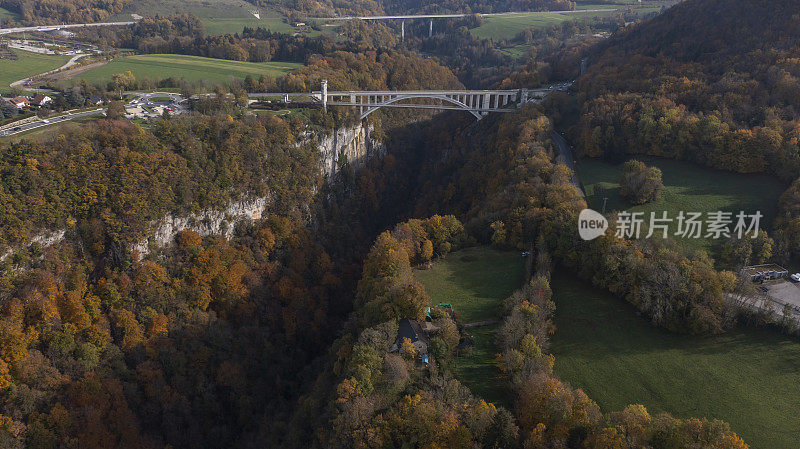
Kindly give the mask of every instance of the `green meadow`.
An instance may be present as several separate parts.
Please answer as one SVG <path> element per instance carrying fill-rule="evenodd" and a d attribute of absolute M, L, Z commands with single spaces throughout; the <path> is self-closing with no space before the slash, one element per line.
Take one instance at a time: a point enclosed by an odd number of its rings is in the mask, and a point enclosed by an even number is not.
<path fill-rule="evenodd" d="M 114 74 L 130 71 L 138 78 L 164 79 L 170 77 L 183 78 L 189 81 L 207 80 L 212 83 L 226 83 L 230 77 L 243 78 L 250 75 L 256 78 L 262 75 L 278 76 L 300 67 L 300 63 L 276 62 L 256 63 L 205 58 L 196 56 L 174 55 L 138 55 L 118 58 L 103 66 L 95 68 L 78 76 L 92 83 L 101 83 L 110 81 Z"/>
<path fill-rule="evenodd" d="M 476 247 L 461 250 L 435 262 L 429 270 L 414 270 L 415 279 L 423 283 L 433 305 L 444 302 L 450 304 L 459 315 L 461 322 L 466 323 L 498 319 L 502 316 L 501 302 L 522 285 L 524 278 L 524 262 L 518 251 L 502 251 L 487 247 Z M 454 375 L 476 394 L 488 401 L 509 406 L 509 394 L 505 380 L 499 377 L 499 372 L 494 362 L 497 349 L 494 338 L 500 324 L 468 328 L 475 345 L 471 354 L 455 358 Z"/>
<path fill-rule="evenodd" d="M 0 93 L 10 93 L 9 85 L 14 82 L 27 77 L 55 69 L 65 64 L 72 57 L 60 55 L 47 55 L 19 50 L 11 50 L 19 56 L 19 59 L 15 60 L 0 59 Z"/>
<path fill-rule="evenodd" d="M 664 159 L 630 156 L 661 169 L 665 188 L 659 200 L 642 205 L 632 206 L 618 194 L 620 187 L 618 183 L 623 164 L 613 164 L 597 159 L 584 159 L 579 161 L 577 171 L 586 193 L 586 198 L 590 208 L 600 211 L 606 201 L 605 212 L 620 211 L 643 212 L 646 223 L 652 211 L 658 218 L 665 210 L 670 218 L 676 218 L 679 212 L 732 212 L 734 216 L 741 210 L 751 214 L 759 211 L 764 215 L 760 228 L 768 230 L 777 213 L 777 200 L 786 187 L 779 180 L 767 175 L 745 175 L 704 168 L 688 162 Z M 703 239 L 678 239 L 687 249 L 702 249 L 713 252 L 716 240 Z M 674 221 L 670 229 L 671 235 L 678 229 Z"/>
<path fill-rule="evenodd" d="M 627 404 L 644 404 L 651 413 L 668 412 L 677 417 L 704 417 L 725 420 L 754 449 L 792 449 L 800 447 L 800 396 L 800 342 L 770 329 L 735 329 L 719 336 L 697 337 L 673 334 L 657 328 L 636 314 L 634 308 L 622 300 L 576 279 L 568 273 L 556 273 L 552 283 L 556 305 L 555 322 L 557 329 L 553 337 L 551 351 L 555 356 L 555 373 L 574 387 L 583 389 L 606 412 L 622 410 Z"/>

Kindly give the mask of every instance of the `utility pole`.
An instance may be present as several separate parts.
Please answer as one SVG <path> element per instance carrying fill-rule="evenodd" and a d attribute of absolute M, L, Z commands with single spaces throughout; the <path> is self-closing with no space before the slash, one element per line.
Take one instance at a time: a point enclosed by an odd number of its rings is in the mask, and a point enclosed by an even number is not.
<path fill-rule="evenodd" d="M 403 20 L 401 20 L 401 41 L 404 41 L 404 34 L 405 36 L 404 25 L 405 21 Z"/>
<path fill-rule="evenodd" d="M 429 36 L 427 37 L 431 38 L 433 34 L 433 20 L 431 19 L 429 23 Z"/>
<path fill-rule="evenodd" d="M 602 205 L 602 210 L 601 214 L 605 215 L 606 206 L 608 198 L 606 197 L 604 197 L 603 206 Z"/>

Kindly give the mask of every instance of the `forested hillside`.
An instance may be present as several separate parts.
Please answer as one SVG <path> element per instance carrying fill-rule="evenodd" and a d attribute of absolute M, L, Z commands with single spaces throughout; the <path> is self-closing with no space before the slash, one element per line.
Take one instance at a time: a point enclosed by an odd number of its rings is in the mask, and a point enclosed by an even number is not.
<path fill-rule="evenodd" d="M 553 372 L 554 359 L 548 352 L 554 306 L 549 281 L 552 259 L 580 270 L 582 276 L 598 278 L 597 284 L 626 298 L 658 324 L 679 331 L 702 333 L 718 331 L 722 284 L 726 275 L 714 273 L 704 260 L 690 261 L 664 249 L 646 261 L 636 244 L 612 237 L 583 245 L 572 239 L 577 212 L 586 205 L 570 181 L 569 170 L 551 160 L 550 121 L 532 107 L 517 114 L 487 119 L 474 128 L 455 116 L 413 125 L 392 144 L 392 153 L 398 157 L 397 165 L 416 160 L 407 188 L 414 193 L 415 216 L 430 218 L 405 221 L 379 236 L 366 256 L 346 334 L 333 344 L 325 368 L 309 393 L 303 396 L 286 433 L 276 435 L 276 445 L 324 447 L 446 447 L 529 448 L 574 447 L 597 448 L 660 447 L 747 448 L 746 444 L 722 421 L 699 419 L 678 420 L 666 414 L 651 415 L 643 406 L 631 406 L 619 412 L 603 411 L 582 391 L 562 383 Z M 410 276 L 411 268 L 475 242 L 520 248 L 536 248 L 531 281 L 504 301 L 497 365 L 513 396 L 509 407 L 478 399 L 452 376 L 451 368 L 459 352 L 456 346 L 466 331 L 443 309 L 434 307 L 431 320 L 440 330 L 430 341 L 431 364 L 423 366 L 410 342 L 395 353 L 387 350 L 392 344 L 399 320 L 410 317 L 423 320 L 430 301 L 424 287 Z M 676 294 L 660 302 L 649 300 L 665 266 L 677 267 L 668 276 Z M 376 175 L 372 168 L 356 174 L 355 185 L 370 186 Z M 633 263 L 630 270 L 618 270 L 622 258 Z M 452 213 L 464 220 L 464 224 L 454 216 L 440 216 L 431 211 Z"/>
<path fill-rule="evenodd" d="M 686 160 L 714 168 L 743 173 L 769 173 L 788 183 L 800 176 L 800 70 L 798 34 L 800 30 L 800 4 L 790 0 L 687 0 L 653 19 L 627 27 L 589 52 L 590 69 L 578 82 L 580 113 L 571 131 L 580 155 L 622 161 L 631 154 L 643 154 Z M 788 192 L 782 203 L 784 210 L 777 223 L 779 245 L 786 244 L 796 254 L 800 248 L 797 196 Z"/>
<path fill-rule="evenodd" d="M 717 270 L 705 251 L 688 255 L 670 242 L 626 240 L 610 233 L 588 242 L 576 237 L 577 217 L 587 205 L 567 166 L 556 162 L 553 119 L 568 122 L 583 155 L 621 159 L 632 152 L 666 156 L 740 172 L 764 171 L 787 181 L 797 178 L 800 98 L 795 99 L 795 19 L 780 16 L 772 33 L 756 29 L 769 21 L 765 2 L 722 0 L 688 0 L 665 17 L 627 28 L 603 44 L 593 22 L 522 31 L 513 41 L 528 56 L 516 58 L 468 32 L 475 16 L 444 27 L 441 37 L 399 39 L 385 24 L 343 24 L 339 38 L 279 34 L 260 29 L 207 37 L 197 16 L 150 17 L 129 28 L 88 30 L 77 37 L 145 53 L 177 53 L 259 63 L 276 59 L 302 61 L 304 66 L 279 77 L 249 77 L 213 88 L 214 95 L 196 95 L 186 83 L 174 78 L 157 85 L 178 88 L 188 97 L 182 114 L 127 120 L 114 100 L 106 116 L 45 137 L 26 134 L 0 142 L 0 249 L 13 248 L 0 263 L 0 448 L 238 448 L 739 449 L 749 447 L 728 424 L 712 416 L 673 416 L 635 404 L 602 410 L 591 396 L 559 378 L 549 342 L 556 329 L 551 273 L 556 268 L 609 292 L 660 331 L 703 337 L 724 332 L 740 322 L 726 298 L 739 287 L 733 272 Z M 470 84 L 517 89 L 575 77 L 587 53 L 592 67 L 577 85 L 578 94 L 557 93 L 543 105 L 530 104 L 478 120 L 463 112 L 377 111 L 364 123 L 382 150 L 357 165 L 338 152 L 336 173 L 323 177 L 315 139 L 355 124 L 356 109 L 262 102 L 249 110 L 247 92 L 316 90 L 324 78 L 332 89 L 455 89 Z M 497 306 L 491 368 L 508 396 L 493 404 L 460 382 L 454 367 L 475 343 L 454 307 L 434 303 L 412 273 L 462 249 L 478 245 L 502 250 L 526 265 L 526 283 Z M 254 0 L 254 4 L 307 14 L 569 9 L 575 2 L 560 0 L 323 2 Z M 153 220 L 229 205 L 233 200 L 255 196 L 268 199 L 258 218 L 240 222 L 226 235 L 202 235 L 177 228 L 167 244 L 140 254 L 135 245 L 148 237 Z M 64 90 L 71 97 L 151 87 L 157 84 L 122 73 L 105 86 L 78 83 Z M 800 183 L 782 197 L 785 229 L 796 226 L 800 250 Z M 76 16 L 116 12 L 123 3 L 55 0 L 52 5 L 77 5 Z M 416 325 L 432 329 L 424 348 L 397 333 Z M 32 236 L 63 229 L 65 240 L 41 246 Z M 44 1 L 25 20 L 58 20 Z M 728 50 L 725 41 L 745 32 L 757 33 Z M 610 30 L 626 21 L 621 14 L 600 24 Z M 777 0 L 779 13 L 799 9 L 786 0 Z"/>
<path fill-rule="evenodd" d="M 786 180 L 794 180 L 800 166 L 797 152 L 800 73 L 797 59 L 800 5 L 790 0 L 764 2 L 756 0 L 689 0 L 650 20 L 630 27 L 596 48 L 590 56 L 591 68 L 578 85 L 586 100 L 575 132 L 582 154 L 618 159 L 629 153 L 643 153 L 691 160 L 712 167 L 740 172 L 770 172 Z"/>

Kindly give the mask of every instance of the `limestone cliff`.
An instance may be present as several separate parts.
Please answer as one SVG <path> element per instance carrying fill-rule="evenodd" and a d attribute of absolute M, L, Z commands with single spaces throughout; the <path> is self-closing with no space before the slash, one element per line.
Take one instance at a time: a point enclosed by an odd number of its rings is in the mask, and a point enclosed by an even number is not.
<path fill-rule="evenodd" d="M 317 137 L 317 147 L 321 156 L 322 170 L 323 174 L 332 177 L 336 172 L 340 158 L 344 156 L 351 166 L 357 168 L 362 166 L 370 158 L 376 156 L 382 156 L 385 150 L 383 144 L 374 140 L 371 135 L 372 126 L 359 123 L 352 126 L 336 129 L 329 135 L 325 135 Z"/>
<path fill-rule="evenodd" d="M 231 239 L 236 225 L 244 220 L 258 220 L 266 213 L 271 201 L 269 196 L 262 197 L 244 197 L 231 202 L 226 208 L 207 209 L 197 213 L 185 214 L 169 214 L 162 218 L 151 222 L 148 226 L 147 237 L 132 245 L 131 249 L 138 251 L 139 257 L 145 256 L 152 249 L 159 248 L 171 243 L 179 232 L 184 229 L 190 229 L 202 236 L 213 235 L 221 235 Z M 320 154 L 320 169 L 325 176 L 333 177 L 338 169 L 338 161 L 344 156 L 355 169 L 361 166 L 370 158 L 384 153 L 384 146 L 370 137 L 371 126 L 359 123 L 354 125 L 333 130 L 329 135 L 308 133 L 308 138 L 313 139 Z M 65 239 L 66 230 L 45 231 L 27 243 L 25 248 L 36 242 L 44 249 Z M 10 248 L 0 248 L 0 262 L 12 255 L 16 249 Z"/>

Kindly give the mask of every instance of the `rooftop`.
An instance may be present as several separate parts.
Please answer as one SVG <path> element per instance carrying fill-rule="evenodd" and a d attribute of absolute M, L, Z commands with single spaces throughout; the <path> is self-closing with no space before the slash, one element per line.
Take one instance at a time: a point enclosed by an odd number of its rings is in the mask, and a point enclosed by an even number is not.
<path fill-rule="evenodd" d="M 764 264 L 762 265 L 750 266 L 743 268 L 742 272 L 748 275 L 754 276 L 769 272 L 787 272 L 789 271 L 779 265 L 775 264 Z"/>

